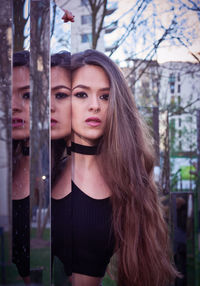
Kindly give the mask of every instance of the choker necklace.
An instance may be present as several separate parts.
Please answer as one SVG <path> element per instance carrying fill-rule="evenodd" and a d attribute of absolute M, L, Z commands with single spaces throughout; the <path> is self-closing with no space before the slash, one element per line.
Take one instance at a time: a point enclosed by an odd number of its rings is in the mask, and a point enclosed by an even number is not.
<path fill-rule="evenodd" d="M 73 152 L 81 154 L 90 155 L 94 155 L 98 154 L 98 145 L 92 146 L 87 146 L 79 144 L 72 142 L 71 143 L 71 147 L 67 147 L 67 152 L 68 154 L 72 152 Z"/>

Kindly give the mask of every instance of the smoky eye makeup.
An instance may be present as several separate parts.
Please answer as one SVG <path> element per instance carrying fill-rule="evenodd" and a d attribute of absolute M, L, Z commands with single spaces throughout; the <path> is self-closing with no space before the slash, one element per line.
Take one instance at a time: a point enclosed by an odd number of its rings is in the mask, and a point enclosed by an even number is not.
<path fill-rule="evenodd" d="M 109 94 L 104 94 L 100 96 L 100 99 L 106 100 L 106 102 L 109 98 Z"/>
<path fill-rule="evenodd" d="M 22 96 L 23 99 L 28 100 L 30 99 L 30 92 L 24 92 Z"/>
<path fill-rule="evenodd" d="M 84 98 L 88 97 L 87 93 L 85 92 L 76 92 L 74 95 L 75 97 L 80 98 Z"/>
<path fill-rule="evenodd" d="M 58 92 L 55 94 L 55 98 L 61 100 L 59 99 L 64 99 L 70 96 L 68 93 L 62 92 Z"/>

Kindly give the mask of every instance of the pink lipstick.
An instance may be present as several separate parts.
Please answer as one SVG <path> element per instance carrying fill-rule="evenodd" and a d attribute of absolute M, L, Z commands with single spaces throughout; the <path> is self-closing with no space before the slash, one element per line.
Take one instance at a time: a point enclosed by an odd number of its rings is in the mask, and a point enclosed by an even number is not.
<path fill-rule="evenodd" d="M 100 125 L 101 124 L 101 120 L 97 117 L 90 117 L 85 120 L 85 121 L 89 126 L 96 127 Z"/>
<path fill-rule="evenodd" d="M 12 127 L 14 128 L 23 127 L 25 123 L 25 121 L 23 119 L 19 118 L 13 118 L 12 121 Z"/>
<path fill-rule="evenodd" d="M 58 121 L 57 120 L 52 118 L 51 121 L 51 126 L 55 126 L 56 125 Z"/>

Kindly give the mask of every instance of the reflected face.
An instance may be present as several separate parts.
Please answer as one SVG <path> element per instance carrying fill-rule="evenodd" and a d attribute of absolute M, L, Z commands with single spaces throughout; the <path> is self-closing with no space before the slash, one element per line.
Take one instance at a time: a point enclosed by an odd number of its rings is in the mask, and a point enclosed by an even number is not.
<path fill-rule="evenodd" d="M 12 138 L 16 140 L 22 140 L 28 138 L 29 138 L 30 131 L 29 133 L 30 119 L 29 114 L 30 92 L 30 87 L 29 68 L 25 66 L 21 66 L 17 67 L 13 67 L 13 81 L 12 102 Z"/>
<path fill-rule="evenodd" d="M 74 138 L 74 140 L 76 143 L 92 145 L 96 144 L 97 140 L 103 135 L 105 127 L 107 114 L 109 93 L 110 89 L 110 85 L 108 76 L 102 68 L 98 66 L 92 65 L 85 65 L 75 71 L 72 75 L 72 127 Z"/>
<path fill-rule="evenodd" d="M 64 68 L 57 66 L 51 68 L 51 139 L 53 140 L 71 136 L 70 135 L 71 133 L 71 75 L 70 71 L 69 71 Z"/>

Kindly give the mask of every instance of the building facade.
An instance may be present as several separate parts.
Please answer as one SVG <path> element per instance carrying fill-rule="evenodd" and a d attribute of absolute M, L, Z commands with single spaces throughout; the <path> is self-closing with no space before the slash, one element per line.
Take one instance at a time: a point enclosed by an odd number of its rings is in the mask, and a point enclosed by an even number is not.
<path fill-rule="evenodd" d="M 67 9 L 69 9 L 75 16 L 75 22 L 71 26 L 71 52 L 76 53 L 88 49 L 92 49 L 92 19 L 91 8 L 88 0 L 69 0 L 67 5 Z M 104 53 L 106 50 L 104 38 L 104 34 L 111 33 L 116 27 L 116 25 L 112 25 L 102 29 L 98 40 L 96 49 Z M 117 8 L 117 2 L 112 2 L 107 9 L 105 17 L 110 16 Z M 101 20 L 103 11 L 103 6 L 102 4 L 97 13 L 96 30 L 97 30 Z"/>

